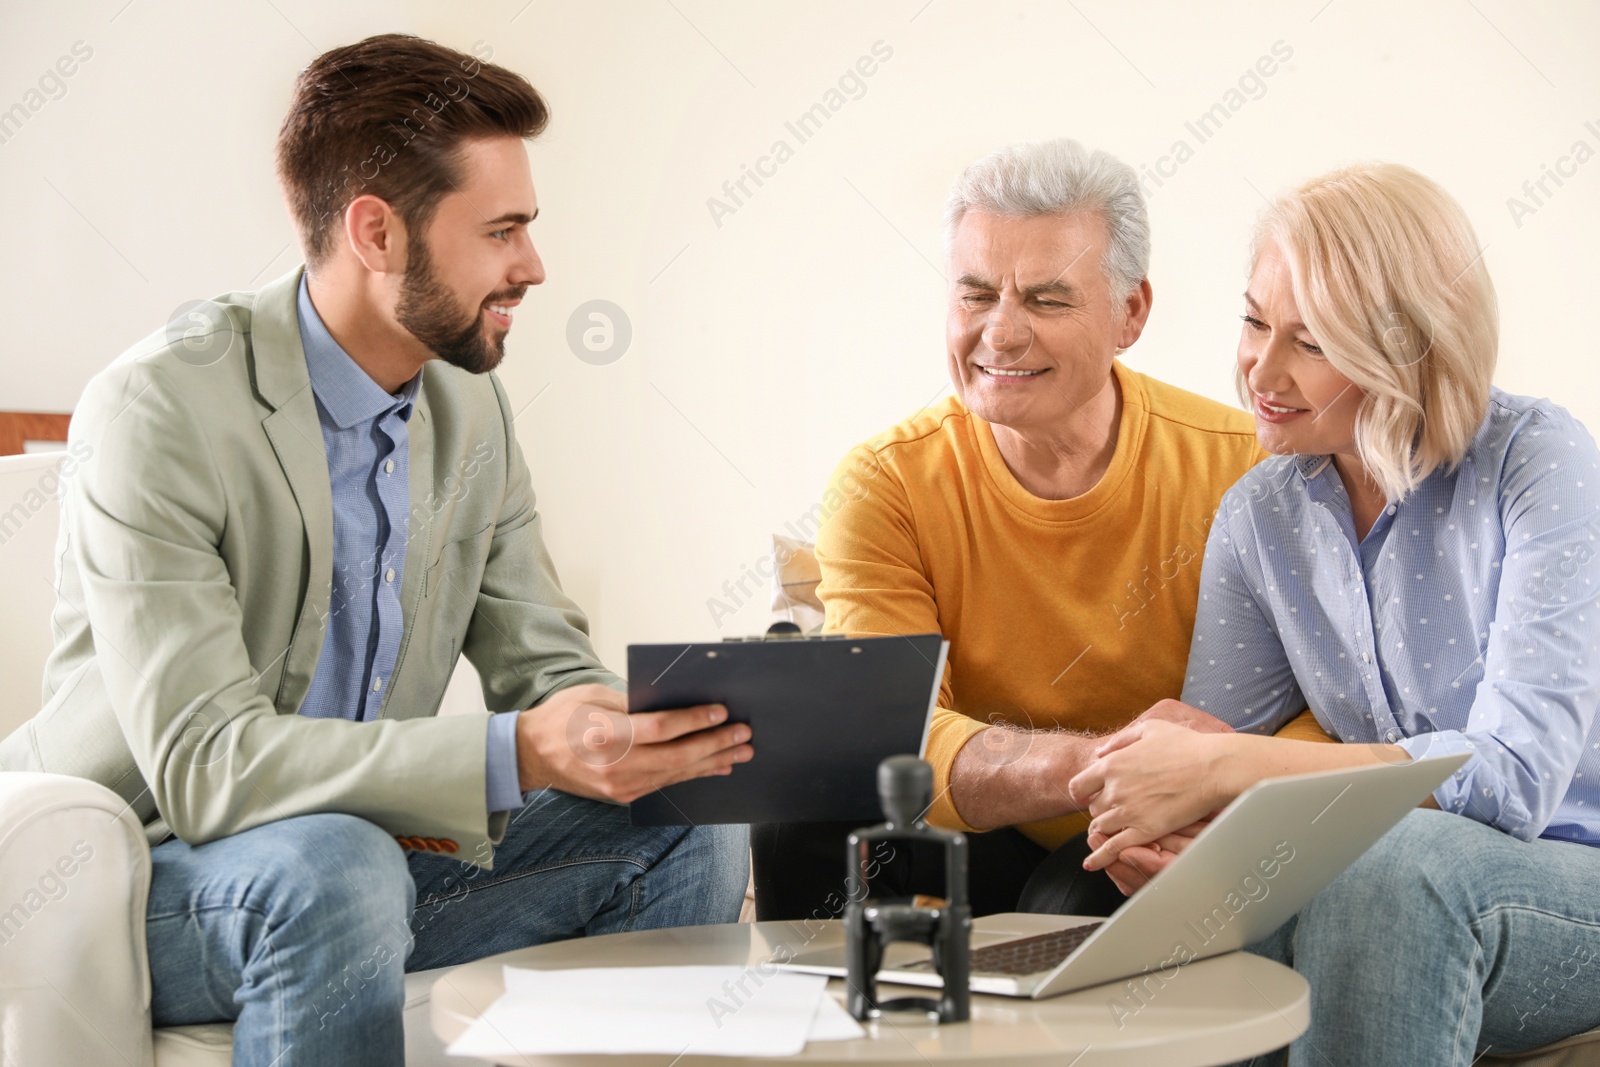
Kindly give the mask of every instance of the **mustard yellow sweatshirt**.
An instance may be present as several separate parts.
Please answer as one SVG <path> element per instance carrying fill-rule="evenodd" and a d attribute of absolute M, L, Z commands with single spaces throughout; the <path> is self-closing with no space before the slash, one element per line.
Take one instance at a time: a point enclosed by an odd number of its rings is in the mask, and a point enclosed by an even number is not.
<path fill-rule="evenodd" d="M 1015 479 L 998 450 L 990 425 L 950 397 L 852 450 L 837 468 L 824 499 L 832 507 L 816 541 L 827 632 L 873 635 L 941 632 L 951 643 L 926 755 L 935 770 L 935 803 L 929 817 L 937 825 L 966 830 L 948 790 L 950 769 L 962 745 L 991 724 L 1100 733 L 1119 729 L 1159 700 L 1180 695 L 1195 616 L 1201 565 L 1209 527 L 1225 490 L 1263 457 L 1249 415 L 1129 370 L 1114 363 L 1123 401 L 1114 457 L 1096 487 L 1073 499 L 1049 500 L 1034 496 Z M 1044 847 L 1052 849 L 1087 826 L 1088 815 L 1076 813 L 1018 828 Z M 1284 729 L 1283 735 L 1326 740 L 1308 714 Z"/>

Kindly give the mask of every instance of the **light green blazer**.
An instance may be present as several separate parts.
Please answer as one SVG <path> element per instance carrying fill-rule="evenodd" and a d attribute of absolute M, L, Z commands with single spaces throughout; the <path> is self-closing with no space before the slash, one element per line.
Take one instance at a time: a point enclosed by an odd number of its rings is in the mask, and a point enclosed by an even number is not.
<path fill-rule="evenodd" d="M 489 866 L 507 816 L 485 811 L 485 717 L 435 715 L 459 653 L 478 669 L 491 711 L 522 709 L 573 683 L 622 684 L 596 659 L 582 611 L 562 592 L 541 536 L 541 523 L 505 392 L 493 374 L 473 375 L 435 359 L 427 365 L 409 424 L 411 513 L 402 591 L 405 633 L 378 720 L 364 723 L 297 716 L 318 664 L 329 610 L 333 540 L 330 476 L 296 315 L 299 268 L 255 293 L 230 293 L 215 299 L 227 320 L 202 358 L 164 329 L 134 346 L 88 384 L 71 424 L 72 445 L 85 459 L 64 483 L 57 557 L 56 643 L 46 666 L 42 711 L 0 743 L 0 769 L 49 771 L 93 779 L 120 794 L 143 821 L 153 844 L 173 834 L 193 844 L 309 812 L 359 815 L 400 837 L 451 842 L 461 860 Z"/>

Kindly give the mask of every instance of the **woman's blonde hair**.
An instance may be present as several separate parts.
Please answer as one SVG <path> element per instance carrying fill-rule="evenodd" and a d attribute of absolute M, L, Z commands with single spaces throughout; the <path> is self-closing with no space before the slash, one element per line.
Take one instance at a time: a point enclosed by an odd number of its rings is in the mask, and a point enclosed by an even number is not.
<path fill-rule="evenodd" d="M 1355 446 L 1365 469 L 1390 500 L 1399 500 L 1436 469 L 1458 465 L 1485 416 L 1497 353 L 1498 317 L 1496 295 L 1472 227 L 1462 207 L 1437 184 L 1413 170 L 1395 163 L 1354 165 L 1311 180 L 1272 205 L 1257 226 L 1251 262 L 1269 239 L 1279 247 L 1290 266 L 1293 292 L 1302 318 L 1331 366 L 1365 394 L 1355 420 Z"/>

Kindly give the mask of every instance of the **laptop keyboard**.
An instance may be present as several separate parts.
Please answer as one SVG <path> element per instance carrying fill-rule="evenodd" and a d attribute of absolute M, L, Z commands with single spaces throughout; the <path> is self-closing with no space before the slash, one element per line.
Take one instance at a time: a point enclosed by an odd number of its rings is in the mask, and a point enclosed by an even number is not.
<path fill-rule="evenodd" d="M 1050 971 L 1078 948 L 1103 923 L 1095 922 L 1045 934 L 1013 940 L 971 950 L 969 958 L 971 973 L 1022 976 Z M 932 958 L 905 965 L 904 970 L 932 971 Z"/>

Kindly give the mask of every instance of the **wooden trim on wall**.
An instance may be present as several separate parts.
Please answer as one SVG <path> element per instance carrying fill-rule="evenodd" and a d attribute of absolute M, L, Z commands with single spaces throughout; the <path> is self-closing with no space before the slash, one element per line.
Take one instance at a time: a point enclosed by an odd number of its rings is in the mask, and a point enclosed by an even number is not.
<path fill-rule="evenodd" d="M 66 442 L 70 417 L 70 413 L 52 413 L 0 411 L 0 455 L 16 455 L 24 452 L 24 442 L 31 441 Z"/>

